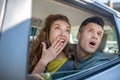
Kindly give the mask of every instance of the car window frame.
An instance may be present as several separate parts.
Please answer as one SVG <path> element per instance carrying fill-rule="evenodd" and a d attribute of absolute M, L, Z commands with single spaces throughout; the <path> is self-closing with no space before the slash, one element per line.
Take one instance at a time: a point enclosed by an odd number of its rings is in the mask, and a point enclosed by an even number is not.
<path fill-rule="evenodd" d="M 79 9 L 80 8 L 81 8 L 85 11 L 92 14 L 101 16 L 103 18 L 110 21 L 114 26 L 115 28 L 115 32 L 117 33 L 115 33 L 117 37 L 117 44 L 119 40 L 120 41 L 119 37 L 120 31 L 120 30 L 116 22 L 116 13 L 110 9 L 106 7 L 103 7 L 103 5 L 96 2 L 94 3 L 90 3 L 86 1 L 81 1 L 87 4 L 89 5 L 87 6 L 85 6 L 85 5 L 81 3 L 79 4 L 75 1 L 73 0 L 62 0 L 63 2 L 65 1 L 66 4 L 73 5 L 74 7 Z M 79 72 L 65 77 L 57 79 L 58 80 L 64 79 L 68 79 L 73 80 L 78 78 L 79 79 L 83 79 L 88 78 L 94 75 L 104 71 L 111 68 L 111 67 L 115 66 L 120 63 L 120 58 L 118 57 L 116 58 L 115 58 L 106 63 L 104 63 L 104 64 L 93 67 L 82 72 Z M 101 12 L 99 11 L 105 11 L 101 14 L 98 14 Z M 120 51 L 120 47 L 119 49 L 120 44 L 118 44 L 119 51 Z M 97 11 L 99 12 L 94 12 Z M 61 0 L 59 0 L 57 0 L 59 1 Z"/>
<path fill-rule="evenodd" d="M 6 7 L 7 3 L 7 0 L 0 0 L 0 39 L 1 41 L 1 36 L 2 32 L 1 34 L 2 30 L 3 22 L 5 14 Z"/>
<path fill-rule="evenodd" d="M 118 57 L 114 58 L 114 59 L 100 65 L 87 69 L 83 71 L 80 71 L 78 72 L 64 77 L 56 79 L 57 80 L 69 80 L 67 79 L 72 80 L 83 80 L 95 75 L 96 74 L 98 74 L 105 71 L 106 70 L 107 70 L 117 65 L 118 64 L 120 64 L 120 58 Z M 105 65 L 106 64 L 108 65 Z"/>

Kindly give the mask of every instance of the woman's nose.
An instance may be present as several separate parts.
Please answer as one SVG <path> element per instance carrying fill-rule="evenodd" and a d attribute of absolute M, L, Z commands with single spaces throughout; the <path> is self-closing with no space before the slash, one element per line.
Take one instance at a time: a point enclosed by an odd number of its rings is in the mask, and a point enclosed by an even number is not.
<path fill-rule="evenodd" d="M 61 29 L 60 32 L 62 34 L 64 34 L 64 30 Z"/>
<path fill-rule="evenodd" d="M 66 35 L 65 31 L 63 30 L 61 30 L 60 34 L 64 36 Z"/>

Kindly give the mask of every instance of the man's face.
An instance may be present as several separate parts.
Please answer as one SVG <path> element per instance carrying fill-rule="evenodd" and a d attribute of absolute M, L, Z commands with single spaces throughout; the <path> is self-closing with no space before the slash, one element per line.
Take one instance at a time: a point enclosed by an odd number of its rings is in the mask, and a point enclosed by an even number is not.
<path fill-rule="evenodd" d="M 104 32 L 101 26 L 97 24 L 90 22 L 92 23 L 89 23 L 85 26 L 83 27 L 81 32 L 79 32 L 77 36 L 78 40 L 78 46 L 81 52 L 88 53 L 94 53 L 98 48 L 101 42 L 102 37 Z"/>

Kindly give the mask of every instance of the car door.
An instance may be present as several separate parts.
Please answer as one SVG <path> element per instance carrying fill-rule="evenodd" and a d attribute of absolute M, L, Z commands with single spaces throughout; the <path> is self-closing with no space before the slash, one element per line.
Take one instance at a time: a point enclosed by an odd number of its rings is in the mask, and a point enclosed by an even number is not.
<path fill-rule="evenodd" d="M 27 58 L 28 54 L 29 36 L 29 31 L 31 19 L 31 0 L 0 0 L 0 80 L 24 80 L 26 79 L 27 69 Z"/>

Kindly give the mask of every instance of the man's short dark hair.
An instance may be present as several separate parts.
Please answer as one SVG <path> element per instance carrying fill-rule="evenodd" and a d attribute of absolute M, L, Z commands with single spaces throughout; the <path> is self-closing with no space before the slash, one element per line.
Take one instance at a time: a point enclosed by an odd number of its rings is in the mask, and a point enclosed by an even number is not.
<path fill-rule="evenodd" d="M 98 17 L 91 17 L 89 18 L 88 18 L 82 22 L 81 27 L 80 25 L 79 31 L 80 31 L 82 27 L 86 26 L 87 24 L 91 22 L 95 23 L 99 25 L 103 28 L 104 26 L 104 20 L 103 22 L 102 18 Z"/>

